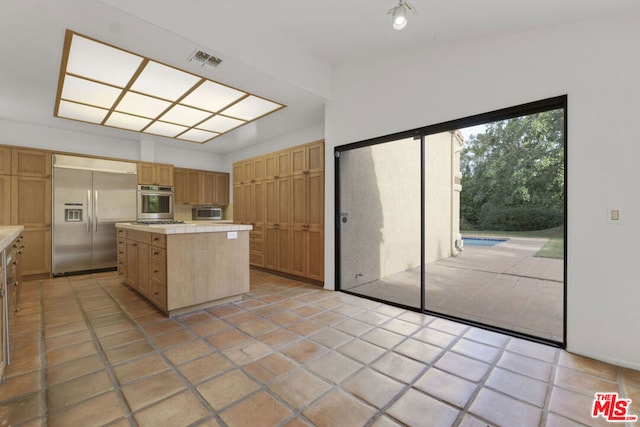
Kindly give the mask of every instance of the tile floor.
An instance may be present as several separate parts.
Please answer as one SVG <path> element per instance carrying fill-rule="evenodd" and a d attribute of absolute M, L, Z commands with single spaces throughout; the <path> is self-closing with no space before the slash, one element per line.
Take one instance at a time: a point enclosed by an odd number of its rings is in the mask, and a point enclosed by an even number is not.
<path fill-rule="evenodd" d="M 545 346 L 381 304 L 342 293 L 328 291 L 261 272 L 251 272 L 251 291 L 241 301 L 168 319 L 130 289 L 118 282 L 115 272 L 23 283 L 21 310 L 10 318 L 12 357 L 5 382 L 0 385 L 0 425 L 47 426 L 111 425 L 116 426 L 242 426 L 390 426 L 399 425 L 424 426 L 556 426 L 605 425 L 603 418 L 591 419 L 590 412 L 595 392 L 610 391 L 632 399 L 632 410 L 637 414 L 640 407 L 640 372 L 616 367 Z"/>

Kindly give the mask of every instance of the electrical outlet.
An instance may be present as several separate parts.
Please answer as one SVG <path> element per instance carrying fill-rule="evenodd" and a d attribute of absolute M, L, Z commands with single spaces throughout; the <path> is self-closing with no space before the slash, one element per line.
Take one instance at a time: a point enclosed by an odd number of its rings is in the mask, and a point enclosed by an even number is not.
<path fill-rule="evenodd" d="M 622 223 L 622 219 L 621 210 L 618 208 L 608 208 L 607 211 L 607 222 L 611 224 L 620 224 Z"/>

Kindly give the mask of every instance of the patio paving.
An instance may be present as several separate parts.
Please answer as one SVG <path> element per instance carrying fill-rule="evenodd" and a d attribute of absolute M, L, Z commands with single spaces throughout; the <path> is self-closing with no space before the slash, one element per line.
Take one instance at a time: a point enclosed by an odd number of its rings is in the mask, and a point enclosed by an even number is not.
<path fill-rule="evenodd" d="M 564 262 L 560 259 L 537 258 L 533 256 L 546 243 L 548 239 L 532 238 L 512 238 L 495 246 L 467 246 L 459 256 L 447 258 L 426 265 L 426 308 L 431 311 L 457 317 L 561 342 L 563 337 Z M 379 280 L 351 288 L 352 292 L 418 308 L 420 304 L 420 268 L 415 268 L 385 277 Z"/>

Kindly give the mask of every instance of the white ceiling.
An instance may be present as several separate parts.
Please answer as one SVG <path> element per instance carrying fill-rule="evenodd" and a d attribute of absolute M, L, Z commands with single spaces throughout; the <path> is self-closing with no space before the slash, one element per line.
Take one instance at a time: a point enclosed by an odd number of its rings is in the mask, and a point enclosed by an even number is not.
<path fill-rule="evenodd" d="M 324 105 L 331 97 L 331 65 L 352 59 L 387 55 L 395 49 L 427 48 L 431 46 L 489 37 L 505 37 L 514 32 L 541 30 L 553 26 L 613 16 L 640 13 L 640 0 L 411 0 L 419 14 L 410 16 L 407 28 L 400 32 L 392 30 L 387 12 L 397 0 L 179 0 L 4 0 L 0 18 L 0 119 L 139 141 L 143 139 L 219 153 L 228 153 L 283 134 L 321 123 L 324 119 Z M 53 117 L 64 32 L 67 28 L 153 59 L 282 103 L 288 107 L 270 116 L 202 145 L 76 122 Z M 220 57 L 224 62 L 217 68 L 205 68 L 185 60 L 197 48 Z"/>

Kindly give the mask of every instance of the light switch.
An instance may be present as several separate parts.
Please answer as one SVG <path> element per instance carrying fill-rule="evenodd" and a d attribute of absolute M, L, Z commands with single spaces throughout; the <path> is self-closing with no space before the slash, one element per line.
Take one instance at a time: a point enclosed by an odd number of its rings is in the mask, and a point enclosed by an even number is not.
<path fill-rule="evenodd" d="M 610 211 L 612 212 L 611 213 L 610 217 L 612 221 L 618 221 L 620 218 L 620 214 L 619 210 L 615 209 L 614 209 Z"/>
<path fill-rule="evenodd" d="M 621 210 L 618 206 L 617 208 L 608 208 L 607 211 L 607 222 L 611 224 L 622 224 L 622 217 Z"/>

